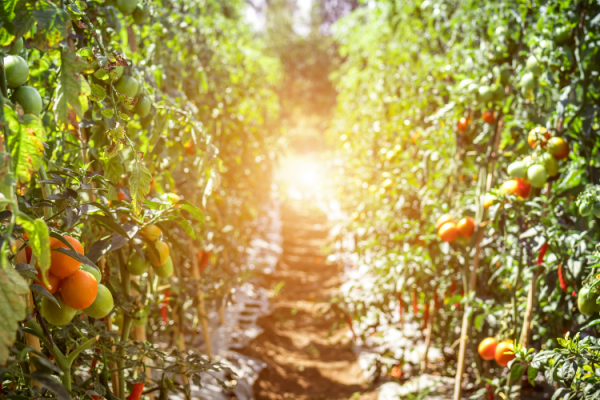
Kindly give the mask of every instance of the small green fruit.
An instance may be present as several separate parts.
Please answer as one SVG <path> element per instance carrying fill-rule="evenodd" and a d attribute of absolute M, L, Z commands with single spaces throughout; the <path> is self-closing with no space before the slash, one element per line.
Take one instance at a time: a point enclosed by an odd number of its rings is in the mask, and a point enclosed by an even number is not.
<path fill-rule="evenodd" d="M 139 276 L 147 272 L 151 265 L 149 261 L 143 259 L 139 253 L 135 252 L 131 256 L 127 265 L 127 269 L 130 274 L 137 276 Z"/>
<path fill-rule="evenodd" d="M 162 265 L 157 267 L 153 266 L 154 271 L 159 277 L 164 278 L 168 278 L 172 275 L 174 271 L 173 264 L 171 257 L 169 256 L 166 262 Z"/>
<path fill-rule="evenodd" d="M 588 216 L 592 213 L 593 207 L 590 203 L 586 202 L 581 202 L 581 203 L 579 206 L 579 212 L 581 216 Z"/>
<path fill-rule="evenodd" d="M 94 267 L 83 264 L 82 264 L 80 268 L 80 269 L 85 271 L 91 274 L 95 278 L 98 283 L 100 283 L 102 279 L 102 274 L 99 269 L 98 269 Z"/>
<path fill-rule="evenodd" d="M 114 300 L 112 295 L 109 289 L 105 285 L 99 284 L 98 288 L 98 292 L 96 298 L 90 307 L 83 310 L 83 312 L 90 317 L 98 319 L 106 317 L 114 307 Z"/>
<path fill-rule="evenodd" d="M 526 63 L 527 68 L 533 75 L 537 76 L 541 75 L 542 71 L 542 69 L 538 60 L 535 56 L 531 55 L 528 59 Z"/>
<path fill-rule="evenodd" d="M 547 180 L 547 173 L 543 165 L 538 164 L 534 164 L 528 168 L 527 173 L 528 180 L 532 187 L 538 188 L 542 188 L 545 184 Z"/>
<path fill-rule="evenodd" d="M 59 294 L 57 292 L 54 296 L 60 305 L 60 307 L 56 305 L 53 301 L 45 297 L 42 299 L 41 312 L 42 316 L 50 323 L 56 326 L 60 326 L 68 324 L 75 317 L 77 310 L 67 305 Z"/>
<path fill-rule="evenodd" d="M 13 96 L 12 95 L 12 100 L 22 106 L 24 111 L 27 114 L 39 115 L 43 108 L 42 100 L 40 95 L 38 91 L 34 88 L 30 86 L 20 86 L 15 92 Z"/>
<path fill-rule="evenodd" d="M 139 85 L 138 81 L 134 78 L 130 76 L 124 76 L 118 80 L 114 86 L 117 91 L 125 96 L 133 98 L 136 94 L 138 90 Z"/>
<path fill-rule="evenodd" d="M 129 15 L 133 13 L 133 12 L 136 8 L 138 4 L 138 0 L 117 0 L 116 3 L 117 8 L 125 15 Z"/>
<path fill-rule="evenodd" d="M 146 117 L 150 112 L 152 104 L 150 100 L 147 96 L 144 96 L 140 98 L 139 97 L 138 101 L 134 107 L 134 112 L 142 118 Z"/>
<path fill-rule="evenodd" d="M 594 215 L 596 218 L 600 218 L 600 202 L 596 202 L 593 206 L 593 210 L 592 211 Z"/>
<path fill-rule="evenodd" d="M 7 82 L 9 88 L 13 89 L 17 88 L 22 85 L 27 81 L 29 74 L 29 70 L 27 62 L 21 57 L 17 55 L 11 55 L 4 58 L 5 73 Z"/>
<path fill-rule="evenodd" d="M 544 153 L 542 157 L 542 161 L 545 169 L 546 169 L 547 174 L 549 177 L 553 177 L 557 175 L 558 173 L 559 168 L 557 160 L 549 153 Z"/>
<path fill-rule="evenodd" d="M 600 311 L 600 306 L 596 302 L 597 295 L 591 292 L 590 288 L 583 287 L 578 294 L 577 301 L 578 309 L 583 315 L 590 316 Z"/>
<path fill-rule="evenodd" d="M 527 176 L 527 167 L 524 162 L 520 161 L 515 161 L 508 166 L 508 173 L 511 178 L 523 178 Z"/>
<path fill-rule="evenodd" d="M 150 9 L 147 5 L 143 6 L 142 5 L 138 5 L 135 10 L 134 10 L 132 15 L 133 19 L 136 24 L 141 24 L 145 22 L 147 22 L 146 21 L 150 15 Z"/>
<path fill-rule="evenodd" d="M 488 86 L 480 86 L 478 90 L 479 100 L 482 102 L 486 103 L 492 100 L 494 93 L 494 91 Z"/>
<path fill-rule="evenodd" d="M 113 72 L 116 73 L 116 77 L 115 77 L 114 81 L 118 81 L 122 76 L 124 71 L 124 66 L 120 65 L 119 65 L 114 68 Z"/>
<path fill-rule="evenodd" d="M 9 55 L 17 55 L 22 51 L 23 47 L 23 40 L 24 39 L 20 38 L 16 40 L 15 40 L 12 45 L 9 51 L 8 52 Z"/>

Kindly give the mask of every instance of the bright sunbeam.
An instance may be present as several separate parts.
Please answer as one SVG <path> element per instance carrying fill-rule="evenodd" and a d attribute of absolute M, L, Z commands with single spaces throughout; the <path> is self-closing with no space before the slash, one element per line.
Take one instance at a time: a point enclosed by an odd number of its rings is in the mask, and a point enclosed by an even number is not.
<path fill-rule="evenodd" d="M 324 163 L 315 156 L 305 155 L 293 155 L 282 160 L 277 176 L 278 185 L 287 196 L 297 199 L 310 198 L 323 198 L 323 191 L 326 190 L 327 169 Z"/>

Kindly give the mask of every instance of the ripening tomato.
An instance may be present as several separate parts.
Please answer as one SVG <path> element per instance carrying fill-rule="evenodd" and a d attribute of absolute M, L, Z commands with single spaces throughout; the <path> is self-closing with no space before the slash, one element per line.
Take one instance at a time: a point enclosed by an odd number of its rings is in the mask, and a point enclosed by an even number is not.
<path fill-rule="evenodd" d="M 438 219 L 435 225 L 436 229 L 440 229 L 442 225 L 443 225 L 448 222 L 452 222 L 453 218 L 452 215 L 448 214 L 444 214 Z"/>
<path fill-rule="evenodd" d="M 557 160 L 561 160 L 567 158 L 569 154 L 570 150 L 568 143 L 562 138 L 558 137 L 552 137 L 549 141 L 548 146 L 548 150 Z"/>
<path fill-rule="evenodd" d="M 456 225 L 452 222 L 448 222 L 444 224 L 443 224 L 438 231 L 438 235 L 442 241 L 448 242 L 452 242 L 457 239 L 459 235 L 459 231 Z"/>
<path fill-rule="evenodd" d="M 495 357 L 495 353 L 498 343 L 494 337 L 488 337 L 481 341 L 478 347 L 478 352 L 481 357 L 485 360 L 493 360 Z"/>
<path fill-rule="evenodd" d="M 528 142 L 531 148 L 537 148 L 540 144 L 542 148 L 545 147 L 549 140 L 551 135 L 545 127 L 539 126 L 530 131 L 528 137 Z"/>
<path fill-rule="evenodd" d="M 467 118 L 463 117 L 461 118 L 460 118 L 457 124 L 457 128 L 460 132 L 464 133 L 466 132 L 471 121 L 470 122 L 470 118 Z"/>
<path fill-rule="evenodd" d="M 514 346 L 512 340 L 501 341 L 496 347 L 495 352 L 495 359 L 498 364 L 502 367 L 506 367 L 510 361 L 511 361 L 516 357 L 514 353 Z"/>
<path fill-rule="evenodd" d="M 484 208 L 487 209 L 488 209 L 497 201 L 497 197 L 492 195 L 488 193 L 487 192 L 484 196 Z"/>
<path fill-rule="evenodd" d="M 492 124 L 495 122 L 495 115 L 493 111 L 491 111 L 487 110 L 489 111 L 484 111 L 482 114 L 482 118 L 484 121 L 486 123 L 491 125 Z"/>
<path fill-rule="evenodd" d="M 466 217 L 462 219 L 457 223 L 457 228 L 461 236 L 468 238 L 472 237 L 473 234 L 475 230 L 476 225 L 474 219 L 470 217 Z"/>

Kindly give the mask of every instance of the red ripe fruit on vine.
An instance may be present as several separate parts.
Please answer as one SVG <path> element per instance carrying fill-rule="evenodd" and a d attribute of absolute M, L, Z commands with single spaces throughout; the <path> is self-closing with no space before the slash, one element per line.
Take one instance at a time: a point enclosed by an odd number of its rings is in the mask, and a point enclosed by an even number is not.
<path fill-rule="evenodd" d="M 460 118 L 457 124 L 457 128 L 460 132 L 464 133 L 466 132 L 471 121 L 470 122 L 470 118 L 467 118 L 463 117 L 461 118 Z"/>
<path fill-rule="evenodd" d="M 438 235 L 442 241 L 448 242 L 452 242 L 458 238 L 459 234 L 459 230 L 456 225 L 453 222 L 449 222 L 443 225 L 442 225 L 438 231 Z"/>
<path fill-rule="evenodd" d="M 484 122 L 491 125 L 492 124 L 495 122 L 495 115 L 493 111 L 491 111 L 487 110 L 489 111 L 484 111 L 482 114 L 482 118 Z"/>

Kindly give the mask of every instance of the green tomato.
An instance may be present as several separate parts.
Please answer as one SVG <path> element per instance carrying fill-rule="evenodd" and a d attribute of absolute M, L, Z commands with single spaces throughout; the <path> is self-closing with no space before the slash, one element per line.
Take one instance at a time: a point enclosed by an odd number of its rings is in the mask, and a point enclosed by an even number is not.
<path fill-rule="evenodd" d="M 96 298 L 92 304 L 87 308 L 82 311 L 89 316 L 97 319 L 106 317 L 114 307 L 114 300 L 112 295 L 109 289 L 105 285 L 99 284 Z"/>
<path fill-rule="evenodd" d="M 118 81 L 122 76 L 124 71 L 124 66 L 120 65 L 119 65 L 115 67 L 113 71 L 114 72 L 116 73 L 116 77 L 115 77 L 114 81 Z"/>
<path fill-rule="evenodd" d="M 515 161 L 508 166 L 508 173 L 511 178 L 523 178 L 527 176 L 527 167 L 524 162 L 520 161 Z"/>
<path fill-rule="evenodd" d="M 24 85 L 19 87 L 14 93 L 11 99 L 23 107 L 24 112 L 27 114 L 39 115 L 43 108 L 42 100 L 40 95 L 38 91 L 34 87 Z"/>
<path fill-rule="evenodd" d="M 478 90 L 479 100 L 482 102 L 486 103 L 492 100 L 494 93 L 494 91 L 488 86 L 483 85 L 485 86 L 480 86 Z"/>
<path fill-rule="evenodd" d="M 145 22 L 147 22 L 146 21 L 150 15 L 150 8 L 146 5 L 138 5 L 135 10 L 134 10 L 132 15 L 133 19 L 136 24 L 141 24 Z"/>
<path fill-rule="evenodd" d="M 19 56 L 15 55 L 11 55 L 4 58 L 4 61 L 6 80 L 9 88 L 13 89 L 17 88 L 22 85 L 27 81 L 29 74 L 29 70 L 28 65 L 26 60 Z"/>
<path fill-rule="evenodd" d="M 117 8 L 125 15 L 129 15 L 133 13 L 133 12 L 136 8 L 138 4 L 138 0 L 117 0 L 116 3 Z"/>
<path fill-rule="evenodd" d="M 595 217 L 600 218 L 600 202 L 596 202 L 593 206 L 593 210 L 592 211 Z"/>
<path fill-rule="evenodd" d="M 133 98 L 136 94 L 138 90 L 139 85 L 138 81 L 134 78 L 130 76 L 124 76 L 116 82 L 114 86 L 117 91 L 125 96 Z"/>
<path fill-rule="evenodd" d="M 547 180 L 547 173 L 543 165 L 538 164 L 534 164 L 529 167 L 527 171 L 527 176 L 530 183 L 532 187 L 538 188 L 542 188 L 545 184 Z"/>
<path fill-rule="evenodd" d="M 526 67 L 533 75 L 537 76 L 541 75 L 542 71 L 542 69 L 538 60 L 534 55 L 531 55 L 528 59 L 526 63 Z"/>
<path fill-rule="evenodd" d="M 146 116 L 150 113 L 152 104 L 150 100 L 147 96 L 142 96 L 138 101 L 134 107 L 134 112 L 142 118 L 146 117 Z"/>
<path fill-rule="evenodd" d="M 559 27 L 555 29 L 554 34 L 554 39 L 555 43 L 560 45 L 569 42 L 571 38 L 571 29 L 566 26 L 562 26 L 564 27 Z"/>
<path fill-rule="evenodd" d="M 77 310 L 67 305 L 62 298 L 58 293 L 54 295 L 60 306 L 60 307 L 52 301 L 46 297 L 42 298 L 41 312 L 42 316 L 50 323 L 56 326 L 60 326 L 68 324 L 75 317 Z"/>
<path fill-rule="evenodd" d="M 583 216 L 589 216 L 592 212 L 593 208 L 592 204 L 589 203 L 583 200 L 579 206 L 579 213 Z"/>
<path fill-rule="evenodd" d="M 534 90 L 537 86 L 537 81 L 533 73 L 529 72 L 525 74 L 524 74 L 519 83 L 519 86 L 525 90 L 530 91 Z"/>
<path fill-rule="evenodd" d="M 145 326 L 148 320 L 149 308 L 147 305 L 145 308 L 140 311 L 134 316 L 133 321 L 132 321 L 134 326 Z"/>
<path fill-rule="evenodd" d="M 128 272 L 132 275 L 138 276 L 142 275 L 147 272 L 151 265 L 149 261 L 141 258 L 143 257 L 135 251 L 130 258 L 127 264 L 127 268 Z"/>
<path fill-rule="evenodd" d="M 162 278 L 168 278 L 173 275 L 174 270 L 173 263 L 171 257 L 169 256 L 164 264 L 160 266 L 153 266 L 154 271 L 156 275 Z"/>
<path fill-rule="evenodd" d="M 12 45 L 9 51 L 8 52 L 9 55 L 17 55 L 22 51 L 23 47 L 23 40 L 24 39 L 20 38 L 16 40 L 15 40 Z"/>
<path fill-rule="evenodd" d="M 590 288 L 583 287 L 578 294 L 577 301 L 578 309 L 583 315 L 590 316 L 600 311 L 600 306 L 596 302 L 597 295 L 591 292 Z"/>
<path fill-rule="evenodd" d="M 80 268 L 80 269 L 89 273 L 95 278 L 98 283 L 100 283 L 102 279 L 102 274 L 99 269 L 85 264 L 82 264 Z"/>
<path fill-rule="evenodd" d="M 502 101 L 505 97 L 505 87 L 502 85 L 498 85 L 494 87 L 493 92 L 493 100 L 498 101 Z"/>
<path fill-rule="evenodd" d="M 559 168 L 557 160 L 549 153 L 544 153 L 542 157 L 542 161 L 545 169 L 549 177 L 553 177 L 557 175 L 558 174 L 558 170 Z"/>

